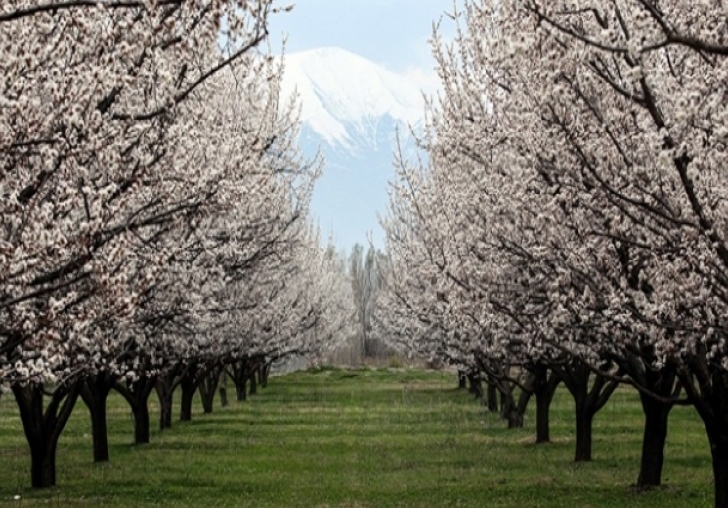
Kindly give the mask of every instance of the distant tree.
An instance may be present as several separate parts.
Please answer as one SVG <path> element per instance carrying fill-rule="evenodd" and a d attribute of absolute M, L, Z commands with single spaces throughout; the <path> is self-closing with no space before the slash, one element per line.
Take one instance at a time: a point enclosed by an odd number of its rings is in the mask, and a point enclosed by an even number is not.
<path fill-rule="evenodd" d="M 372 246 L 365 251 L 364 247 L 357 243 L 354 247 L 349 257 L 349 275 L 351 279 L 352 289 L 356 312 L 356 328 L 362 355 L 366 357 L 373 357 L 382 353 L 383 344 L 374 333 L 372 324 L 373 320 L 374 304 L 377 292 L 381 289 L 383 281 L 383 254 Z"/>

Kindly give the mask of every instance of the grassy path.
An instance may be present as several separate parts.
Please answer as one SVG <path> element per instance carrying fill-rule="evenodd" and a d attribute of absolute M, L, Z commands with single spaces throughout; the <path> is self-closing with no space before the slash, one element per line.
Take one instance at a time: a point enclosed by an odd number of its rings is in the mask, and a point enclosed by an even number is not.
<path fill-rule="evenodd" d="M 636 492 L 628 486 L 636 480 L 641 438 L 641 414 L 634 394 L 628 390 L 618 391 L 595 421 L 594 463 L 574 465 L 572 402 L 563 390 L 557 393 L 552 413 L 552 445 L 533 445 L 533 415 L 529 412 L 524 430 L 510 430 L 465 393 L 456 389 L 453 374 L 412 371 L 359 371 L 301 373 L 271 379 L 270 385 L 248 401 L 205 415 L 194 413 L 192 423 L 176 424 L 162 434 L 153 431 L 151 445 L 139 447 L 129 445 L 133 431 L 129 413 L 120 397 L 110 399 L 110 464 L 94 465 L 91 460 L 90 424 L 85 406 L 79 404 L 60 442 L 58 460 L 58 488 L 36 493 L 29 488 L 28 455 L 14 401 L 7 394 L 0 399 L 0 506 L 115 506 L 346 507 L 615 507 L 712 507 L 712 489 L 708 446 L 701 424 L 690 408 L 676 408 L 671 418 L 664 477 L 668 487 L 652 492 Z"/>

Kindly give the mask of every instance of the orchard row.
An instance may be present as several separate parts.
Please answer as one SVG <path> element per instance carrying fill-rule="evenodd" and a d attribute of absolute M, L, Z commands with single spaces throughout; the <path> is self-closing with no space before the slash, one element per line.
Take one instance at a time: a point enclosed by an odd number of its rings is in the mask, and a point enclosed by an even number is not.
<path fill-rule="evenodd" d="M 350 285 L 334 249 L 323 249 L 307 212 L 313 185 L 320 171 L 320 161 L 304 159 L 297 150 L 297 107 L 280 99 L 281 63 L 261 49 L 267 35 L 268 17 L 276 11 L 270 0 L 111 0 L 97 1 L 17 0 L 0 6 L 0 344 L 0 386 L 16 398 L 31 453 L 33 487 L 54 485 L 56 443 L 80 395 L 92 411 L 96 460 L 107 460 L 105 405 L 110 389 L 117 388 L 129 402 L 135 418 L 137 442 L 149 440 L 147 399 L 155 387 L 167 412 L 175 386 L 181 386 L 184 408 L 197 388 L 210 391 L 225 368 L 239 384 L 250 378 L 251 370 L 290 355 L 317 356 L 345 334 L 353 308 Z"/>
<path fill-rule="evenodd" d="M 728 133 L 728 29 L 725 2 L 676 0 L 468 0 L 456 17 L 459 32 L 451 44 L 434 34 L 434 51 L 443 90 L 429 108 L 428 129 L 422 143 L 430 158 L 428 168 L 401 161 L 387 219 L 388 274 L 374 313 L 380 333 L 408 352 L 455 365 L 478 385 L 483 378 L 503 395 L 510 424 L 519 424 L 518 390 L 536 394 L 540 440 L 548 440 L 548 406 L 556 383 L 563 382 L 575 399 L 577 422 L 576 460 L 591 459 L 591 421 L 620 382 L 639 389 L 646 420 L 644 454 L 639 482 L 641 486 L 660 485 L 668 413 L 675 403 L 693 405 L 703 420 L 712 453 L 716 507 L 728 507 Z"/>

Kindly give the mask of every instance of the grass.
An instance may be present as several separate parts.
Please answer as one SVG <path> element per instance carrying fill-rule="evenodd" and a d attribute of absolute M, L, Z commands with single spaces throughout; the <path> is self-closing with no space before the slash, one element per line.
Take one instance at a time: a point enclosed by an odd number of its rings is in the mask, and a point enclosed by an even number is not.
<path fill-rule="evenodd" d="M 574 464 L 573 403 L 563 388 L 558 391 L 552 409 L 552 444 L 533 445 L 533 406 L 527 415 L 525 429 L 511 430 L 465 392 L 454 389 L 456 381 L 454 374 L 396 369 L 347 371 L 331 369 L 272 378 L 269 387 L 245 401 L 203 416 L 198 400 L 192 421 L 161 433 L 153 431 L 151 445 L 131 446 L 133 430 L 130 414 L 120 396 L 112 395 L 109 407 L 110 464 L 93 465 L 89 421 L 85 407 L 79 402 L 58 447 L 58 488 L 34 492 L 29 486 L 29 457 L 14 402 L 8 394 L 0 398 L 0 506 L 104 506 L 343 507 L 613 507 L 712 506 L 712 479 L 707 440 L 701 423 L 691 408 L 675 407 L 671 416 L 664 474 L 665 488 L 640 493 L 629 486 L 636 480 L 641 442 L 642 415 L 634 392 L 620 389 L 595 420 L 593 463 Z"/>

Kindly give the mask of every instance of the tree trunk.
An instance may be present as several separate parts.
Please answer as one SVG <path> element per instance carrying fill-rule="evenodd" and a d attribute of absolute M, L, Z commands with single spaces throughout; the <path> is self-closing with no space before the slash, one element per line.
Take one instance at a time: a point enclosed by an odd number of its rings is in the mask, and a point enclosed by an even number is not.
<path fill-rule="evenodd" d="M 548 368 L 539 364 L 534 369 L 535 378 L 534 393 L 536 400 L 536 444 L 550 443 L 550 425 L 549 421 L 550 407 L 557 387 L 560 381 L 557 375 L 553 372 L 549 373 Z"/>
<path fill-rule="evenodd" d="M 41 440 L 34 442 L 35 446 L 31 446 L 31 483 L 33 488 L 46 488 L 56 486 L 56 466 L 57 442 L 53 443 Z"/>
<path fill-rule="evenodd" d="M 681 386 L 685 391 L 689 400 L 695 407 L 703 422 L 710 445 L 714 480 L 714 508 L 728 508 L 728 372 L 722 366 L 705 362 L 707 351 L 704 346 L 702 350 L 698 349 L 696 356 L 690 357 L 687 366 L 691 369 L 681 369 L 677 372 Z"/>
<path fill-rule="evenodd" d="M 507 420 L 509 429 L 522 428 L 524 423 L 523 413 L 520 412 L 519 407 L 515 402 L 512 390 L 513 389 L 510 383 L 506 382 L 506 386 L 500 390 L 501 400 L 501 418 Z"/>
<path fill-rule="evenodd" d="M 56 485 L 56 458 L 57 444 L 61 434 L 71 414 L 79 395 L 81 383 L 77 382 L 67 386 L 57 387 L 51 396 L 48 406 L 44 410 L 44 393 L 42 384 L 31 384 L 24 386 L 14 385 L 12 389 L 18 406 L 25 435 L 29 445 L 31 460 L 31 484 L 33 488 L 47 488 Z"/>
<path fill-rule="evenodd" d="M 266 362 L 263 366 L 261 372 L 261 387 L 263 388 L 267 388 L 268 382 L 269 377 L 272 366 L 272 362 Z"/>
<path fill-rule="evenodd" d="M 227 389 L 227 375 L 224 369 L 222 370 L 220 384 L 218 389 L 220 397 L 221 407 L 225 408 L 228 406 Z"/>
<path fill-rule="evenodd" d="M 487 383 L 487 393 L 486 402 L 488 410 L 492 413 L 498 412 L 498 396 L 497 387 L 491 383 Z"/>
<path fill-rule="evenodd" d="M 256 373 L 257 369 L 253 369 L 250 375 L 249 376 L 249 384 L 250 382 L 249 391 L 249 395 L 256 395 L 257 393 L 257 388 Z"/>
<path fill-rule="evenodd" d="M 213 368 L 202 380 L 199 384 L 199 390 L 204 412 L 205 414 L 209 414 L 213 412 L 214 399 L 219 379 L 219 369 Z"/>
<path fill-rule="evenodd" d="M 175 379 L 176 375 L 171 372 L 169 372 L 159 377 L 155 386 L 160 408 L 159 429 L 162 430 L 171 428 L 172 424 L 173 398 L 174 390 L 176 386 Z"/>
<path fill-rule="evenodd" d="M 466 374 L 462 371 L 458 371 L 458 389 L 462 390 L 467 388 L 467 378 Z"/>
<path fill-rule="evenodd" d="M 529 372 L 526 380 L 524 383 L 519 396 L 518 402 L 512 409 L 512 414 L 508 416 L 509 428 L 522 428 L 524 424 L 525 413 L 529 402 L 534 392 L 537 379 L 534 373 Z M 514 401 L 513 391 L 516 385 L 513 383 L 509 382 L 508 387 L 511 391 L 511 397 Z"/>
<path fill-rule="evenodd" d="M 575 462 L 587 462 L 592 460 L 592 439 L 593 415 L 586 405 L 585 401 L 577 401 L 576 416 L 576 441 Z"/>
<path fill-rule="evenodd" d="M 262 363 L 259 363 L 255 371 L 257 375 L 258 384 L 261 388 L 265 388 L 264 383 L 264 376 L 263 372 L 264 368 L 264 362 L 260 362 Z"/>
<path fill-rule="evenodd" d="M 236 391 L 236 398 L 238 402 L 247 400 L 247 393 L 246 382 L 243 378 L 239 383 L 235 383 Z"/>
<path fill-rule="evenodd" d="M 535 441 L 537 444 L 550 443 L 550 425 L 549 421 L 550 405 L 551 399 L 544 395 L 543 391 L 537 390 L 536 393 L 536 439 Z"/>
<path fill-rule="evenodd" d="M 243 359 L 232 363 L 232 370 L 231 377 L 235 385 L 236 391 L 236 398 L 238 402 L 245 401 L 247 396 L 246 390 L 247 360 Z"/>
<path fill-rule="evenodd" d="M 641 392 L 640 397 L 645 418 L 641 461 L 637 487 L 644 488 L 660 486 L 664 459 L 664 450 L 668 428 L 668 419 L 672 404 L 659 401 Z"/>
<path fill-rule="evenodd" d="M 139 403 L 132 406 L 132 410 L 134 422 L 135 444 L 148 444 L 150 441 L 150 416 L 146 399 L 143 403 Z"/>
<path fill-rule="evenodd" d="M 180 421 L 191 421 L 192 415 L 192 404 L 195 391 L 197 387 L 195 382 L 194 373 L 188 372 L 183 375 L 183 378 L 180 384 L 181 388 L 180 417 Z"/>
<path fill-rule="evenodd" d="M 84 380 L 82 384 L 80 394 L 90 413 L 92 431 L 93 449 L 94 462 L 107 462 L 109 458 L 107 415 L 107 402 L 108 396 L 116 380 L 115 376 L 105 372 L 101 372 Z"/>
<path fill-rule="evenodd" d="M 482 381 L 479 375 L 475 374 L 468 374 L 468 380 L 470 385 L 469 392 L 475 396 L 475 398 L 479 400 L 483 398 L 483 392 Z"/>
<path fill-rule="evenodd" d="M 576 443 L 575 462 L 592 461 L 592 426 L 594 417 L 600 409 L 602 409 L 611 396 L 618 385 L 617 381 L 608 380 L 605 376 L 594 374 L 594 380 L 591 384 L 592 371 L 585 363 L 577 359 L 574 359 L 567 364 L 561 364 L 552 367 L 564 383 L 574 399 L 575 405 L 576 429 Z"/>
<path fill-rule="evenodd" d="M 156 376 L 141 376 L 133 381 L 127 381 L 125 386 L 117 382 L 114 387 L 126 400 L 130 405 L 134 422 L 134 441 L 137 445 L 150 443 L 150 420 L 148 406 L 148 400 L 150 395 L 156 384 L 157 379 Z"/>
<path fill-rule="evenodd" d="M 709 432 L 714 480 L 715 501 L 714 504 L 715 508 L 728 508 L 728 430 L 723 428 L 722 432 L 716 432 L 711 436 Z"/>

